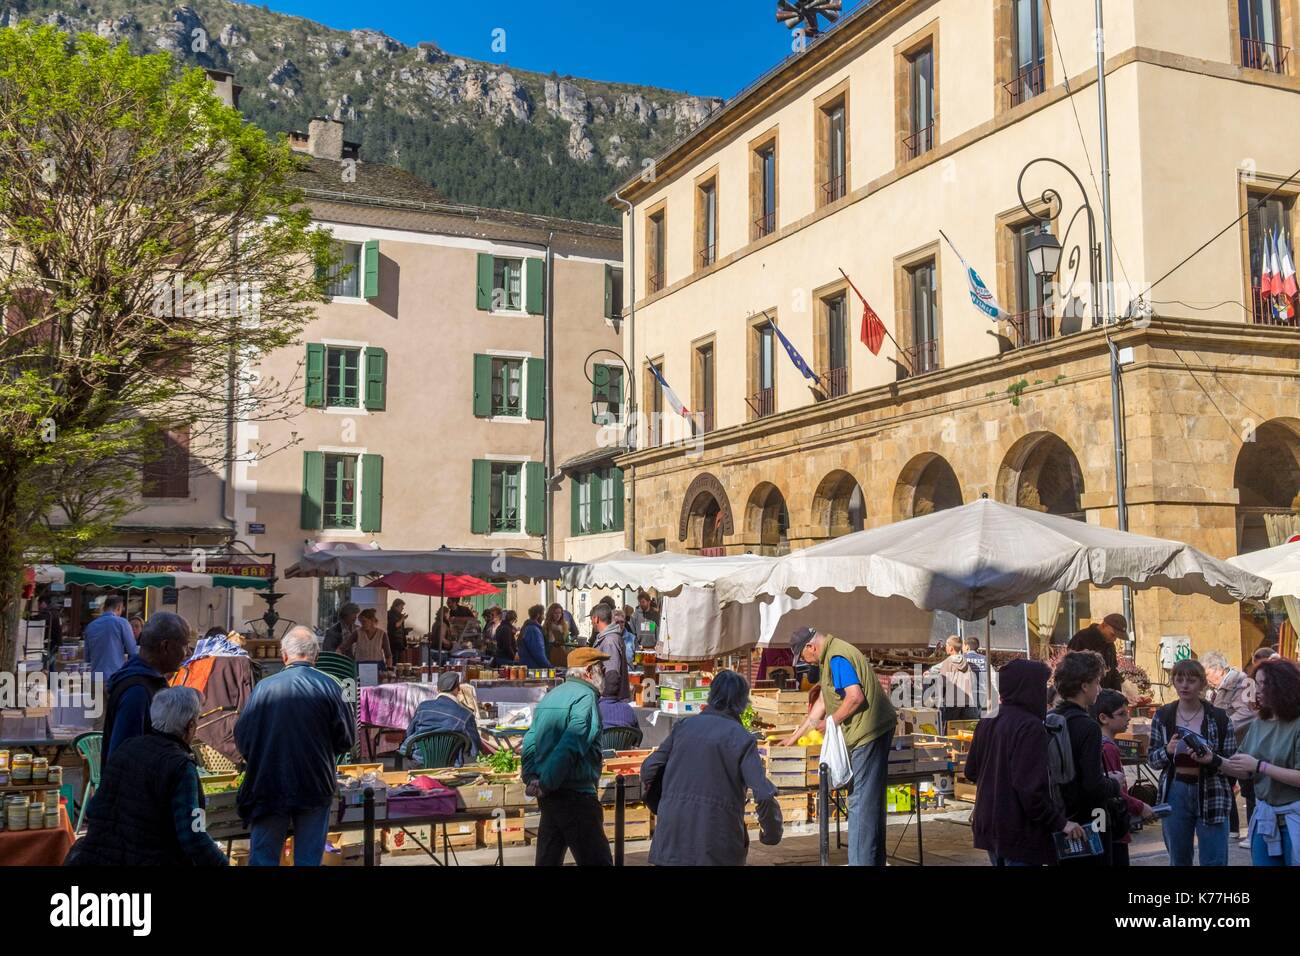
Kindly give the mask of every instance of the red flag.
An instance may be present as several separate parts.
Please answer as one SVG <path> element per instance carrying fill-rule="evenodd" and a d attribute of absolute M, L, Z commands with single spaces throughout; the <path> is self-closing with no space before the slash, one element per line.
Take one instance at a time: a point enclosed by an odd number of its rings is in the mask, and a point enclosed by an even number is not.
<path fill-rule="evenodd" d="M 873 355 L 879 355 L 885 335 L 886 330 L 883 323 L 869 304 L 864 299 L 864 309 L 861 328 L 861 340 L 869 349 Z"/>

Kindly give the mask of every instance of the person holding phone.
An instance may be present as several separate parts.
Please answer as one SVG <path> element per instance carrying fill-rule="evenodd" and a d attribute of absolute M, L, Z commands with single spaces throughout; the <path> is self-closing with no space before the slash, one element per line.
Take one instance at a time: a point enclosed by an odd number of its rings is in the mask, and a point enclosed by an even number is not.
<path fill-rule="evenodd" d="M 1160 772 L 1160 802 L 1171 805 L 1171 813 L 1164 819 L 1162 833 L 1172 866 L 1192 866 L 1196 850 L 1201 866 L 1226 866 L 1228 861 L 1228 825 L 1233 794 L 1231 781 L 1222 772 L 1225 762 L 1237 752 L 1237 742 L 1227 713 L 1203 700 L 1208 681 L 1201 662 L 1193 660 L 1178 661 L 1171 670 L 1171 680 L 1179 699 L 1158 709 L 1152 724 L 1149 765 Z"/>

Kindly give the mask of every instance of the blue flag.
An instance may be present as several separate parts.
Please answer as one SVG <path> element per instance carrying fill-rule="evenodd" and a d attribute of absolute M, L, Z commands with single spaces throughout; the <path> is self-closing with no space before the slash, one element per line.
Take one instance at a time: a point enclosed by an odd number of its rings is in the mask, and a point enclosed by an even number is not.
<path fill-rule="evenodd" d="M 806 379 L 810 379 L 820 386 L 821 381 L 818 375 L 812 371 L 796 348 L 784 335 L 778 326 L 773 321 L 772 327 L 795 367 Z"/>

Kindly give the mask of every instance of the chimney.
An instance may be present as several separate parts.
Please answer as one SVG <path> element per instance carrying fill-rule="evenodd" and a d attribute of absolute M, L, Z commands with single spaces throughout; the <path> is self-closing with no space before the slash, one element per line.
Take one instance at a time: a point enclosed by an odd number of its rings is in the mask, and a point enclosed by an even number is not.
<path fill-rule="evenodd" d="M 338 161 L 343 158 L 344 148 L 343 132 L 344 124 L 338 120 L 321 117 L 310 119 L 307 140 L 307 152 L 314 157 Z"/>
<path fill-rule="evenodd" d="M 217 95 L 226 105 L 236 109 L 239 109 L 239 98 L 243 88 L 234 82 L 234 74 L 230 72 L 216 69 L 207 69 L 206 72 L 214 87 L 214 91 Z"/>

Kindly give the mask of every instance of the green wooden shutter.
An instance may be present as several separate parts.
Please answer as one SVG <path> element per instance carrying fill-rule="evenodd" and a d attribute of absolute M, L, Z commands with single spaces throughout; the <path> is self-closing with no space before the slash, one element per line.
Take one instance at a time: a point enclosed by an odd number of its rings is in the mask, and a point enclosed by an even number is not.
<path fill-rule="evenodd" d="M 319 452 L 305 452 L 303 460 L 303 479 L 301 499 L 301 529 L 306 530 L 318 530 L 322 529 L 324 489 L 324 454 Z"/>
<path fill-rule="evenodd" d="M 617 318 L 613 313 L 613 267 L 607 263 L 604 267 L 604 316 L 610 319 Z"/>
<path fill-rule="evenodd" d="M 592 400 L 593 404 L 598 399 L 609 396 L 610 372 L 609 366 L 597 364 L 592 369 L 593 386 L 592 391 Z M 598 423 L 598 417 L 593 407 L 592 414 L 592 423 Z"/>
<path fill-rule="evenodd" d="M 539 315 L 543 313 L 544 293 L 544 278 L 543 260 L 534 258 L 525 260 L 526 275 L 525 279 L 526 303 L 526 311 L 530 314 Z"/>
<path fill-rule="evenodd" d="M 492 298 L 494 275 L 494 257 L 489 254 L 479 253 L 477 259 L 476 304 L 476 309 L 489 312 L 493 307 Z"/>
<path fill-rule="evenodd" d="M 614 467 L 610 469 L 613 485 L 613 527 L 607 530 L 620 531 L 624 530 L 624 497 L 623 474 L 620 468 Z"/>
<path fill-rule="evenodd" d="M 326 353 L 325 346 L 320 344 L 307 344 L 305 376 L 306 380 L 305 403 L 307 407 L 320 408 L 325 407 L 325 367 Z"/>
<path fill-rule="evenodd" d="M 579 517 L 580 507 L 580 483 L 583 479 L 577 475 L 570 475 L 569 480 L 571 491 L 570 513 L 571 521 L 571 536 L 577 537 L 581 532 Z"/>
<path fill-rule="evenodd" d="M 471 532 L 475 534 L 487 534 L 490 530 L 491 464 L 488 460 L 473 460 L 472 465 L 471 510 Z"/>
<path fill-rule="evenodd" d="M 609 383 L 607 391 L 607 395 L 611 403 L 620 407 L 620 410 L 623 400 L 623 369 L 616 367 L 610 367 L 606 367 L 609 379 Z"/>
<path fill-rule="evenodd" d="M 377 298 L 379 294 L 379 240 L 369 240 L 364 243 L 363 250 L 363 297 L 367 299 Z"/>
<path fill-rule="evenodd" d="M 539 462 L 529 462 L 524 465 L 526 507 L 525 530 L 528 535 L 541 536 L 546 532 L 546 499 L 544 465 Z"/>
<path fill-rule="evenodd" d="M 587 476 L 590 489 L 588 507 L 590 532 L 594 534 L 602 531 L 601 512 L 601 499 L 603 482 L 601 470 L 594 470 Z"/>
<path fill-rule="evenodd" d="M 361 516 L 360 529 L 364 532 L 378 532 L 382 530 L 383 470 L 383 459 L 381 455 L 366 454 L 361 456 Z"/>
<path fill-rule="evenodd" d="M 365 350 L 365 398 L 364 405 L 367 410 L 384 410 L 386 406 L 386 350 L 368 346 Z"/>
<path fill-rule="evenodd" d="M 538 358 L 528 358 L 527 362 L 526 403 L 526 415 L 529 420 L 542 420 L 545 416 L 545 360 Z"/>
<path fill-rule="evenodd" d="M 492 393 L 491 384 L 492 356 L 475 354 L 473 358 L 473 413 L 475 417 L 484 418 L 492 417 Z"/>

